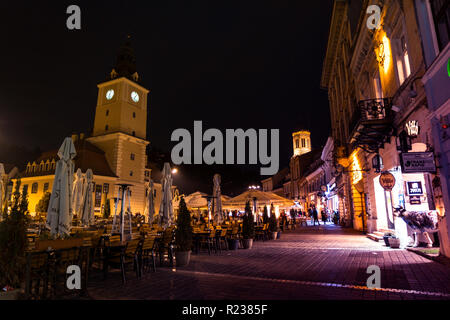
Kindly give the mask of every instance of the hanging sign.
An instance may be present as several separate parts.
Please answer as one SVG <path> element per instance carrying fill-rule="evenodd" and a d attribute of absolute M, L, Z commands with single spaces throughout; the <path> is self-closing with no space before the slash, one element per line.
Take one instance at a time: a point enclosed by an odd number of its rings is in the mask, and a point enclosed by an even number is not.
<path fill-rule="evenodd" d="M 395 181 L 395 177 L 392 174 L 388 172 L 385 172 L 381 174 L 379 179 L 380 183 L 381 186 L 387 191 L 391 191 L 395 185 L 396 179 Z"/>
<path fill-rule="evenodd" d="M 410 204 L 413 205 L 420 205 L 421 203 L 421 201 L 420 196 L 410 196 Z"/>
<path fill-rule="evenodd" d="M 407 191 L 409 196 L 414 196 L 423 195 L 422 183 L 419 181 L 413 182 L 409 182 L 408 180 L 407 185 Z"/>
<path fill-rule="evenodd" d="M 419 134 L 420 127 L 419 126 L 418 121 L 414 120 L 410 120 L 412 121 L 408 121 L 405 125 L 405 128 L 408 134 L 408 136 L 413 138 L 418 136 Z"/>
<path fill-rule="evenodd" d="M 402 169 L 403 173 L 411 173 L 432 172 L 436 172 L 436 167 L 433 152 L 405 152 L 401 154 L 401 161 Z"/>

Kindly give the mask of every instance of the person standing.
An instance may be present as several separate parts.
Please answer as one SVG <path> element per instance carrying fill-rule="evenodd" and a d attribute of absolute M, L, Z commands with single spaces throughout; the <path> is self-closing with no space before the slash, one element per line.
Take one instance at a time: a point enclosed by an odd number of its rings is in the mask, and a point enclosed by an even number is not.
<path fill-rule="evenodd" d="M 317 222 L 320 227 L 320 223 L 318 217 L 318 213 L 316 207 L 314 207 L 312 211 L 312 213 L 314 221 L 313 225 L 315 226 L 316 220 Z"/>

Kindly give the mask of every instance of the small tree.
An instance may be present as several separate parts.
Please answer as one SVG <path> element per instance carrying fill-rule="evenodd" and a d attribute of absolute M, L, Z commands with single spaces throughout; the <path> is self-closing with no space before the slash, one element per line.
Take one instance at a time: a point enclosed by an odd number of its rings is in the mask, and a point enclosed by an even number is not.
<path fill-rule="evenodd" d="M 278 230 L 278 220 L 275 215 L 273 204 L 271 204 L 270 212 L 269 225 L 269 230 L 272 232 L 277 232 Z"/>
<path fill-rule="evenodd" d="M 191 216 L 190 212 L 187 207 L 185 202 L 184 197 L 182 197 L 179 204 L 179 211 L 177 219 L 177 227 L 175 235 L 175 241 L 178 251 L 182 252 L 183 251 L 190 251 L 192 246 L 192 234 L 193 232 L 191 224 Z"/>
<path fill-rule="evenodd" d="M 108 219 L 111 213 L 110 200 L 111 199 L 106 199 L 104 210 L 104 211 L 103 215 L 104 219 Z"/>
<path fill-rule="evenodd" d="M 27 245 L 26 231 L 28 219 L 26 215 L 28 208 L 27 192 L 24 189 L 22 195 L 20 193 L 20 178 L 16 183 L 12 204 L 11 211 L 0 224 L 0 287 L 9 286 L 15 288 L 19 287 L 23 279 L 26 261 L 25 252 Z"/>
<path fill-rule="evenodd" d="M 39 201 L 35 208 L 36 213 L 42 214 L 43 213 L 47 213 L 51 195 L 51 193 L 49 192 L 45 192 L 45 193 L 41 199 Z"/>
<path fill-rule="evenodd" d="M 268 221 L 269 219 L 267 207 L 265 204 L 263 211 L 263 222 L 265 225 Z"/>
<path fill-rule="evenodd" d="M 255 235 L 254 220 L 253 214 L 250 205 L 249 201 L 247 201 L 245 209 L 245 213 L 243 217 L 242 234 L 244 239 L 253 239 Z"/>

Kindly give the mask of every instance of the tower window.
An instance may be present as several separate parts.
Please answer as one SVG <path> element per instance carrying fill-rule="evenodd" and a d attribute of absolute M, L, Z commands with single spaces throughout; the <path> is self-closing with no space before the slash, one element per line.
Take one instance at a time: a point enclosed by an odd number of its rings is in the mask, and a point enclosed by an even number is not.
<path fill-rule="evenodd" d="M 132 131 L 132 136 L 135 136 L 135 131 Z"/>
<path fill-rule="evenodd" d="M 137 113 L 133 112 L 133 118 L 136 118 L 136 114 Z"/>
<path fill-rule="evenodd" d="M 106 110 L 106 116 L 110 115 L 109 114 L 109 110 Z"/>
<path fill-rule="evenodd" d="M 130 176 L 133 176 L 133 171 L 130 171 Z"/>
<path fill-rule="evenodd" d="M 108 131 L 109 127 L 107 124 L 105 127 L 105 131 Z"/>
<path fill-rule="evenodd" d="M 130 158 L 131 160 L 135 160 L 135 154 L 131 153 Z"/>

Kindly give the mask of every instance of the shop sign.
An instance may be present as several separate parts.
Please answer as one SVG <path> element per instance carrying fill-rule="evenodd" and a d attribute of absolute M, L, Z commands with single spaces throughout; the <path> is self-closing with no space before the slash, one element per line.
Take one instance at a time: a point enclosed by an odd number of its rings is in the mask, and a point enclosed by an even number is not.
<path fill-rule="evenodd" d="M 404 153 L 401 153 L 401 159 L 402 169 L 403 173 L 409 173 L 432 172 L 436 172 L 436 167 L 433 152 L 408 152 Z"/>
<path fill-rule="evenodd" d="M 420 205 L 421 203 L 421 201 L 420 196 L 410 196 L 410 204 L 413 205 Z"/>
<path fill-rule="evenodd" d="M 396 179 L 395 181 L 395 177 L 392 174 L 388 172 L 385 172 L 381 174 L 379 179 L 380 183 L 381 186 L 387 191 L 391 191 L 395 185 Z"/>
<path fill-rule="evenodd" d="M 409 121 L 405 124 L 405 128 L 407 132 L 409 137 L 417 137 L 419 133 L 420 128 L 417 120 L 412 120 L 410 121 Z"/>
<path fill-rule="evenodd" d="M 408 195 L 412 196 L 423 195 L 422 183 L 419 181 L 415 182 L 407 182 L 407 187 Z"/>

